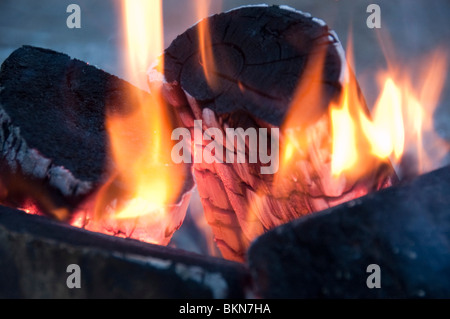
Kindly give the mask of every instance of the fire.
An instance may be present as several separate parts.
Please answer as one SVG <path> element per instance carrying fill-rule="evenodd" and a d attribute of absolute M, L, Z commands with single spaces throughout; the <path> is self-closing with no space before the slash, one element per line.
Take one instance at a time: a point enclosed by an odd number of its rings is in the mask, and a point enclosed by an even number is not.
<path fill-rule="evenodd" d="M 316 116 L 310 109 L 324 109 L 316 105 L 322 105 L 322 93 L 318 84 L 322 79 L 324 56 L 318 47 L 316 56 L 306 67 L 304 72 L 308 74 L 308 79 L 299 83 L 291 107 L 283 124 L 284 144 L 282 152 L 280 169 L 285 176 L 300 160 L 306 160 L 317 136 L 317 129 L 329 131 L 329 157 L 320 155 L 323 160 L 323 168 L 321 174 L 327 178 L 329 187 L 342 184 L 344 180 L 356 181 L 370 175 L 382 162 L 391 163 L 401 176 L 404 168 L 415 163 L 415 167 L 409 167 L 407 173 L 417 175 L 438 168 L 440 161 L 450 150 L 450 145 L 437 135 L 433 127 L 433 114 L 438 104 L 440 95 L 444 86 L 447 69 L 447 62 L 444 50 L 437 49 L 418 61 L 407 66 L 389 56 L 388 64 L 391 68 L 374 73 L 374 79 L 378 80 L 380 92 L 372 108 L 367 106 L 352 70 L 353 60 L 351 40 L 346 51 L 346 65 L 341 76 L 342 87 L 338 100 L 332 100 L 328 106 L 328 121 Z M 314 128 L 314 123 L 329 122 L 329 126 L 321 124 L 322 128 Z M 410 66 L 422 65 L 422 69 L 416 70 Z"/>
<path fill-rule="evenodd" d="M 361 111 L 359 115 L 363 130 L 371 145 L 372 153 L 382 159 L 388 158 L 392 153 L 397 160 L 401 158 L 404 148 L 404 130 L 401 99 L 401 90 L 395 83 L 392 78 L 388 76 L 385 82 L 384 87 L 377 103 L 374 109 L 372 121 Z"/>
<path fill-rule="evenodd" d="M 338 105 L 331 105 L 331 111 L 332 132 L 333 140 L 331 169 L 334 176 L 339 175 L 343 172 L 354 167 L 358 159 L 358 155 L 356 139 L 356 130 L 355 125 L 350 114 L 349 103 L 349 88 L 350 84 L 348 84 L 344 87 L 344 91 L 342 95 L 341 107 Z"/>
<path fill-rule="evenodd" d="M 94 231 L 105 232 L 125 237 L 130 237 L 157 244 L 167 244 L 170 239 L 170 232 L 176 229 L 184 218 L 184 212 L 176 206 L 186 174 L 185 168 L 175 167 L 171 159 L 170 147 L 172 127 L 159 87 L 153 86 L 150 94 L 144 91 L 130 90 L 130 98 L 133 102 L 125 112 L 113 111 L 108 112 L 106 120 L 110 151 L 113 161 L 110 170 L 110 178 L 101 188 L 96 196 L 93 206 L 80 211 L 72 220 L 72 224 Z M 161 55 L 163 50 L 162 0 L 123 0 L 124 21 L 126 32 L 127 64 L 127 76 L 129 81 L 142 88 L 146 86 L 146 72 L 152 61 L 158 58 L 159 66 L 163 66 Z M 95 212 L 93 217 L 90 213 L 91 209 Z"/>
<path fill-rule="evenodd" d="M 323 69 L 325 63 L 326 51 L 326 46 L 315 48 L 316 52 L 312 54 L 305 67 L 304 73 L 308 75 L 308 81 L 304 80 L 299 83 L 295 93 L 289 110 L 282 126 L 282 132 L 285 136 L 285 143 L 280 153 L 281 157 L 280 165 L 281 175 L 288 171 L 289 164 L 297 155 L 304 156 L 308 145 L 308 140 L 310 137 L 306 133 L 308 125 L 318 119 L 323 99 L 323 94 L 321 85 Z"/>
<path fill-rule="evenodd" d="M 199 49 L 200 53 L 200 63 L 202 66 L 206 80 L 209 86 L 214 89 L 216 86 L 215 74 L 216 72 L 216 64 L 214 56 L 211 36 L 210 32 L 209 21 L 205 19 L 208 15 L 209 9 L 211 5 L 211 0 L 197 0 L 195 2 L 197 18 L 201 20 L 198 24 Z"/>
<path fill-rule="evenodd" d="M 162 0 L 122 0 L 122 11 L 124 15 L 123 19 L 125 23 L 127 56 L 126 56 L 128 80 L 143 89 L 147 87 L 145 75 L 151 63 L 161 56 L 164 48 L 163 27 L 163 9 Z M 162 66 L 163 62 L 158 64 Z"/>
<path fill-rule="evenodd" d="M 435 157 L 437 148 L 441 150 L 440 158 L 450 149 L 434 131 L 432 117 L 437 106 L 444 83 L 447 66 L 444 51 L 436 50 L 419 63 L 425 66 L 423 71 L 417 79 L 424 79 L 416 83 L 415 87 L 411 82 L 412 76 L 410 71 L 400 69 L 381 72 L 377 75 L 383 88 L 369 116 L 358 96 L 355 83 L 350 80 L 345 83 L 340 104 L 331 105 L 330 114 L 333 131 L 333 140 L 332 169 L 333 175 L 339 175 L 346 172 L 352 174 L 355 170 L 360 171 L 368 164 L 367 158 L 371 155 L 381 160 L 389 161 L 393 164 L 399 166 L 404 158 L 405 151 L 413 155 L 418 164 L 416 175 L 434 169 L 437 158 L 430 160 L 425 143 L 438 144 L 441 146 L 432 150 Z M 358 134 L 364 140 L 358 143 Z M 348 48 L 350 59 L 351 64 L 351 48 Z M 351 110 L 357 110 L 357 116 Z M 424 134 L 429 138 L 424 141 Z"/>

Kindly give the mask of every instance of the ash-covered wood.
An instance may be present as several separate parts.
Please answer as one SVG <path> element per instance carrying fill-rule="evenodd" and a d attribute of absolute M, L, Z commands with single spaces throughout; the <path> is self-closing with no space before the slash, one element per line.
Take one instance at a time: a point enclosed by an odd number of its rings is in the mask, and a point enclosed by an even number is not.
<path fill-rule="evenodd" d="M 263 298 L 450 298 L 450 252 L 450 167 L 445 167 L 414 179 L 410 182 L 379 191 L 319 213 L 302 218 L 274 229 L 257 239 L 249 249 L 248 259 L 257 295 Z M 373 269 L 367 267 L 373 264 L 379 265 L 379 288 L 370 288 L 366 285 L 376 283 Z"/>
<path fill-rule="evenodd" d="M 104 125 L 106 103 L 121 103 L 125 100 L 123 82 L 112 76 L 80 61 L 73 60 L 67 55 L 44 49 L 24 46 L 11 54 L 2 65 L 0 76 L 0 98 L 2 161 L 1 177 L 4 195 L 2 201 L 17 207 L 21 205 L 21 201 L 31 197 L 48 199 L 49 203 L 39 203 L 42 208 L 48 212 L 58 208 L 72 207 L 80 198 L 89 194 L 101 180 L 106 166 L 106 137 Z M 60 218 L 67 218 L 64 213 Z"/>
<path fill-rule="evenodd" d="M 164 56 L 164 94 L 187 129 L 194 130 L 194 120 L 202 120 L 203 131 L 209 128 L 220 128 L 225 137 L 226 128 L 267 128 L 269 133 L 273 127 L 281 129 L 295 97 L 297 105 L 294 124 L 303 130 L 308 141 L 304 156 L 296 162 L 293 168 L 281 177 L 273 174 L 264 175 L 260 173 L 261 162 L 254 164 L 248 163 L 194 163 L 194 173 L 207 219 L 214 231 L 218 245 L 226 258 L 243 261 L 250 242 L 267 230 L 303 215 L 326 208 L 390 185 L 397 179 L 391 165 L 375 161 L 372 172 L 360 180 L 345 180 L 332 181 L 330 174 L 330 126 L 328 111 L 329 101 L 336 101 L 342 90 L 343 70 L 347 67 L 341 45 L 335 34 L 322 21 L 286 7 L 270 6 L 249 6 L 209 17 L 176 38 L 166 50 Z M 312 101 L 296 93 L 299 82 L 317 84 L 317 76 L 308 65 L 314 65 L 316 60 L 324 64 L 319 83 L 321 94 Z M 211 50 L 214 61 L 207 66 L 200 50 L 199 28 L 202 24 L 208 26 L 211 39 Z M 155 71 L 149 73 L 150 83 L 161 81 L 161 76 Z M 208 142 L 193 146 L 201 152 Z M 284 146 L 283 130 L 281 130 L 280 145 Z M 256 149 L 251 150 L 246 146 L 246 157 Z"/>
<path fill-rule="evenodd" d="M 113 165 L 108 144 L 108 138 L 105 123 L 107 114 L 126 114 L 136 108 L 142 99 L 150 96 L 127 82 L 85 63 L 58 52 L 29 46 L 23 46 L 11 54 L 2 65 L 0 73 L 0 175 L 1 186 L 0 202 L 13 207 L 23 207 L 36 204 L 41 212 L 49 214 L 62 220 L 69 218 L 71 213 L 90 195 L 97 191 L 108 178 L 109 171 Z M 186 177 L 187 182 L 182 192 L 192 188 L 192 181 L 186 172 L 180 179 Z"/>

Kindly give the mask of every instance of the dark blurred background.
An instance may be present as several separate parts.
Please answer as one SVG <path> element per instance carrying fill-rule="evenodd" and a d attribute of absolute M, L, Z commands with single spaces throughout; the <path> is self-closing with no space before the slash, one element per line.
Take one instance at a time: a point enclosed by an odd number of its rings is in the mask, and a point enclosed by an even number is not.
<path fill-rule="evenodd" d="M 449 53 L 450 25 L 450 1 L 446 0 L 306 0 L 286 0 L 282 1 L 272 1 L 267 4 L 287 5 L 310 14 L 323 20 L 337 33 L 345 49 L 350 30 L 353 34 L 356 74 L 368 103 L 372 105 L 379 91 L 374 75 L 376 71 L 386 67 L 386 62 L 374 29 L 369 29 L 366 24 L 366 20 L 369 15 L 366 11 L 367 5 L 374 3 L 381 7 L 381 30 L 389 34 L 393 41 L 398 56 L 403 61 L 410 61 L 427 53 L 439 46 L 444 46 Z M 121 23 L 120 0 L 42 0 L 38 1 L 26 0 L 0 0 L 0 63 L 16 49 L 25 44 L 43 47 L 66 53 L 72 57 L 82 60 L 126 79 L 124 70 L 123 33 Z M 195 12 L 195 0 L 163 0 L 165 46 L 167 47 L 175 37 L 197 22 L 198 18 Z M 204 254 L 208 248 L 203 236 L 200 236 L 194 222 L 203 223 L 201 206 L 195 196 L 185 225 L 174 237 L 173 245 Z M 447 75 L 446 86 L 440 103 L 434 115 L 435 128 L 439 135 L 450 141 L 450 79 Z M 259 4 L 262 0 L 211 0 L 210 14 L 222 12 L 242 5 Z M 81 29 L 67 29 L 66 22 L 68 15 L 66 9 L 71 2 L 81 6 Z M 449 155 L 439 166 L 450 163 Z"/>

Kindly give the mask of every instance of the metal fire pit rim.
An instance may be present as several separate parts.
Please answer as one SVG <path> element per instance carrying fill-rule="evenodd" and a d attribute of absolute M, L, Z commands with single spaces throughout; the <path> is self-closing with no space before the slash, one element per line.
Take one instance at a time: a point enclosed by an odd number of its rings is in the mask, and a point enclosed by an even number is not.
<path fill-rule="evenodd" d="M 195 265 L 202 264 L 206 264 L 236 268 L 243 272 L 247 271 L 246 265 L 217 257 L 203 255 L 196 253 L 173 247 L 163 246 L 149 243 L 130 238 L 125 238 L 91 231 L 81 228 L 62 223 L 49 217 L 29 214 L 21 210 L 0 205 L 0 227 L 5 228 L 14 233 L 26 234 L 33 230 L 33 237 L 48 242 L 62 243 L 81 248 L 86 247 L 102 252 L 121 254 L 161 259 L 182 258 L 184 263 Z M 51 232 L 36 232 L 35 229 L 44 230 L 48 230 L 54 227 L 60 231 L 59 233 Z M 1 222 L 8 218 L 8 227 Z M 69 235 L 67 237 L 66 229 Z"/>

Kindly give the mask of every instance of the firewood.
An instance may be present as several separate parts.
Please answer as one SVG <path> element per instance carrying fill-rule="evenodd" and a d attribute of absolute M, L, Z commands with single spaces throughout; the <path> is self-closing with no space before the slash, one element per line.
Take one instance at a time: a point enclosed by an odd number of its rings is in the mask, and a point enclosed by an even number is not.
<path fill-rule="evenodd" d="M 107 114 L 125 115 L 138 105 L 140 97 L 150 97 L 149 93 L 140 90 L 127 82 L 86 63 L 69 57 L 64 54 L 45 49 L 28 46 L 23 46 L 12 53 L 3 63 L 0 74 L 0 176 L 1 186 L 0 203 L 20 209 L 30 204 L 37 206 L 40 212 L 67 221 L 78 208 L 93 198 L 102 186 L 109 180 L 114 163 L 108 146 L 109 142 L 105 124 Z M 193 183 L 190 173 L 190 165 L 183 164 L 186 178 L 185 186 L 179 198 L 188 190 L 192 188 Z M 179 226 L 180 220 L 174 220 L 175 225 L 166 231 L 169 238 Z M 113 186 L 120 190 L 120 182 Z M 186 209 L 186 204 L 182 204 L 179 209 Z"/>
<path fill-rule="evenodd" d="M 343 71 L 346 65 L 342 47 L 335 33 L 322 21 L 284 6 L 248 6 L 215 15 L 201 21 L 176 38 L 164 52 L 164 77 L 155 69 L 149 71 L 149 83 L 163 83 L 164 94 L 185 127 L 193 129 L 194 120 L 202 120 L 203 129 L 218 128 L 225 134 L 226 128 L 268 128 L 281 128 L 280 145 L 284 143 L 282 126 L 294 98 L 299 81 L 313 79 L 306 66 L 322 51 L 324 56 L 321 86 L 322 96 L 312 105 L 304 100 L 296 124 L 304 129 L 309 139 L 304 158 L 296 160 L 295 169 L 281 177 L 271 174 L 264 175 L 260 173 L 261 163 L 194 163 L 194 174 L 207 219 L 215 234 L 220 249 L 225 258 L 243 261 L 250 242 L 267 230 L 301 216 L 324 209 L 374 190 L 391 185 L 396 181 L 396 175 L 389 163 L 375 163 L 373 172 L 362 179 L 354 181 L 343 179 L 332 181 L 329 171 L 330 137 L 328 105 L 339 97 L 343 86 Z M 200 50 L 200 40 L 198 30 L 199 26 L 208 26 L 211 39 L 211 48 L 215 64 L 207 71 Z M 247 146 L 246 155 L 250 152 Z"/>

